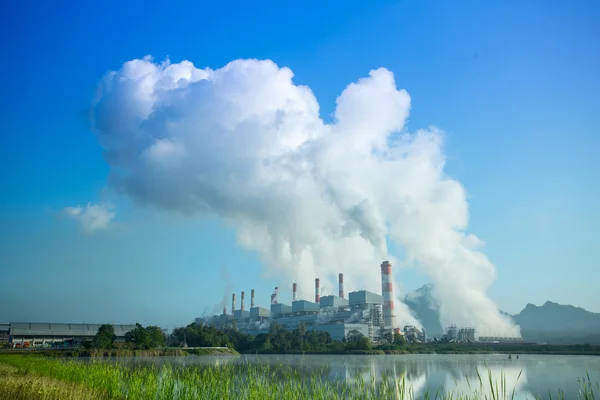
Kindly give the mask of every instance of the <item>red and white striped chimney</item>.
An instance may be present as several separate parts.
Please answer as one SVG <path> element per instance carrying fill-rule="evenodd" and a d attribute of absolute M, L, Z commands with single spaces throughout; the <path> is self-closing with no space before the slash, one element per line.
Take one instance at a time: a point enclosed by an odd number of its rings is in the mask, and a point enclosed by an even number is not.
<path fill-rule="evenodd" d="M 244 306 L 245 294 L 243 290 L 241 293 L 241 309 L 243 312 L 244 308 Z"/>
<path fill-rule="evenodd" d="M 384 261 L 381 265 L 382 291 L 383 299 L 384 303 L 383 307 L 384 325 L 387 327 L 395 328 L 394 298 L 392 280 L 392 265 L 388 261 Z"/>
<path fill-rule="evenodd" d="M 293 283 L 293 301 L 296 301 L 297 299 L 297 284 L 295 283 Z"/>
<path fill-rule="evenodd" d="M 235 293 L 232 293 L 232 307 L 231 312 L 232 310 L 232 315 L 234 315 L 235 307 L 235 300 L 236 298 Z"/>
<path fill-rule="evenodd" d="M 320 282 L 319 278 L 316 278 L 315 281 L 315 303 L 319 304 L 320 302 Z"/>
<path fill-rule="evenodd" d="M 344 298 L 344 286 L 343 277 L 343 273 L 339 273 L 339 296 L 340 298 Z"/>
<path fill-rule="evenodd" d="M 255 307 L 254 301 L 255 295 L 255 291 L 253 288 L 251 291 L 251 302 L 250 307 L 253 308 Z"/>

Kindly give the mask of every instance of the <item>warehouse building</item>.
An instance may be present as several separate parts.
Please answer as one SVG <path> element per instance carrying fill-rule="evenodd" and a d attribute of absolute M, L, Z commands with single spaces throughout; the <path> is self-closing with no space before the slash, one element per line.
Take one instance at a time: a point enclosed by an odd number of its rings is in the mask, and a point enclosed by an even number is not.
<path fill-rule="evenodd" d="M 0 337 L 4 325 L 8 325 L 8 340 L 9 344 L 16 348 L 35 347 L 79 347 L 84 341 L 93 339 L 102 324 L 81 324 L 59 323 L 12 323 L 0 325 Z M 125 334 L 131 330 L 135 329 L 136 325 L 113 325 L 116 337 L 116 341 L 125 341 Z"/>

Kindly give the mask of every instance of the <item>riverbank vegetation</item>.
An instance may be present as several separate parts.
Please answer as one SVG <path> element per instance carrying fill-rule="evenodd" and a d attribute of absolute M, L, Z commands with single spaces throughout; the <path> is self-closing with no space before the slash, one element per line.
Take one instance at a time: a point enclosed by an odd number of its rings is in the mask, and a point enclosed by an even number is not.
<path fill-rule="evenodd" d="M 398 400 L 429 399 L 451 399 L 462 400 L 493 399 L 498 400 L 513 399 L 514 393 L 510 388 L 517 382 L 506 382 L 505 376 L 492 376 L 491 372 L 477 371 L 478 382 L 470 382 L 471 393 L 448 392 L 442 393 L 440 389 L 433 392 L 415 393 L 404 377 L 383 377 L 376 381 L 359 375 L 353 380 L 329 380 L 330 372 L 327 368 L 307 372 L 286 364 L 272 365 L 265 363 L 249 363 L 193 366 L 187 367 L 167 366 L 129 366 L 117 363 L 97 362 L 84 363 L 30 355 L 0 355 L 0 400 L 59 399 L 126 399 L 130 400 L 155 399 L 223 399 L 232 398 L 255 399 L 394 399 Z M 593 383 L 589 377 L 580 380 L 580 399 L 594 399 L 600 391 L 600 385 Z"/>
<path fill-rule="evenodd" d="M 483 354 L 500 353 L 515 354 L 600 355 L 600 346 L 584 345 L 547 345 L 525 344 L 492 344 L 470 343 L 442 343 L 408 344 L 401 335 L 397 335 L 390 339 L 388 344 L 374 346 L 365 336 L 357 332 L 351 332 L 343 342 L 334 341 L 327 333 L 309 330 L 302 325 L 293 330 L 286 330 L 274 324 L 270 327 L 269 332 L 253 336 L 247 335 L 233 328 L 221 330 L 209 325 L 190 324 L 186 327 L 175 329 L 172 335 L 174 342 L 181 342 L 186 341 L 189 346 L 208 347 L 225 346 L 236 349 L 239 353 L 268 354 L 424 354 L 434 353 L 439 354 Z"/>
<path fill-rule="evenodd" d="M 141 324 L 137 323 L 135 328 L 125 334 L 125 342 L 116 342 L 116 337 L 113 325 L 107 324 L 101 325 L 93 340 L 84 342 L 83 347 L 87 350 L 151 350 L 166 347 L 166 336 L 158 326 L 153 326 L 143 327 Z"/>
<path fill-rule="evenodd" d="M 0 352 L 2 354 L 42 355 L 47 357 L 78 358 L 129 357 L 170 357 L 194 355 L 211 356 L 235 356 L 240 354 L 232 348 L 167 348 L 147 350 L 125 349 L 117 349 L 108 350 L 98 349 L 39 349 L 17 350 L 9 350 Z"/>

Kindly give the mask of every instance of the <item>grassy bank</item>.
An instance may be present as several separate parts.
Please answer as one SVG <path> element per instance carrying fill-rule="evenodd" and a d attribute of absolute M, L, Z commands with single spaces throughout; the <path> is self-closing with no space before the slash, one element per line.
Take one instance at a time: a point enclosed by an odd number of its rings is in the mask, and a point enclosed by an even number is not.
<path fill-rule="evenodd" d="M 416 398 L 468 400 L 485 399 L 511 399 L 513 395 L 508 388 L 505 376 L 493 377 L 490 373 L 478 372 L 479 382 L 470 383 L 473 392 L 468 394 L 458 393 L 426 393 L 416 395 L 405 379 L 383 379 L 377 382 L 366 380 L 360 376 L 352 383 L 341 381 L 332 382 L 326 379 L 327 371 L 317 371 L 308 376 L 300 371 L 287 365 L 270 366 L 266 364 L 229 364 L 214 366 L 172 367 L 132 367 L 119 364 L 100 362 L 82 363 L 70 360 L 24 355 L 0 355 L 0 400 L 53 399 L 126 399 L 137 400 L 147 399 L 172 400 L 241 398 L 239 399 L 385 399 L 412 400 Z M 588 380 L 582 380 L 581 400 L 595 399 L 600 388 Z"/>
<path fill-rule="evenodd" d="M 185 353 L 190 355 L 209 356 L 219 356 L 236 355 L 240 355 L 236 350 L 229 348 L 222 349 L 220 348 L 196 348 L 194 349 L 182 349 Z"/>
<path fill-rule="evenodd" d="M 229 348 L 220 349 L 218 348 L 193 348 L 189 349 L 171 348 L 144 350 L 124 349 L 115 349 L 107 350 L 93 349 L 89 350 L 79 349 L 38 349 L 32 350 L 6 350 L 0 351 L 0 355 L 5 354 L 42 355 L 50 357 L 89 357 L 93 358 L 112 357 L 152 357 L 175 356 L 200 355 L 214 356 L 235 355 L 239 355 L 239 353 L 233 349 Z"/>

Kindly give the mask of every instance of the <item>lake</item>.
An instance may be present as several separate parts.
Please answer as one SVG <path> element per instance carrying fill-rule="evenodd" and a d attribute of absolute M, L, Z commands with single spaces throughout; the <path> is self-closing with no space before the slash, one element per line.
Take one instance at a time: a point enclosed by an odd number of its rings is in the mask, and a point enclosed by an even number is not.
<path fill-rule="evenodd" d="M 594 386 L 596 393 L 600 392 L 595 385 L 600 382 L 600 357 L 588 356 L 520 355 L 518 360 L 514 354 L 511 361 L 507 355 L 432 355 L 415 354 L 409 355 L 365 356 L 339 355 L 248 355 L 237 357 L 221 357 L 199 356 L 151 358 L 130 358 L 126 362 L 159 365 L 167 363 L 177 366 L 185 366 L 232 363 L 268 363 L 272 365 L 287 364 L 308 374 L 317 371 L 325 378 L 333 380 L 345 380 L 349 382 L 379 380 L 389 377 L 405 378 L 406 382 L 412 386 L 416 398 L 421 398 L 427 390 L 434 398 L 436 392 L 442 388 L 449 391 L 471 393 L 469 386 L 479 388 L 479 381 L 477 375 L 477 369 L 484 379 L 488 391 L 488 370 L 499 383 L 502 373 L 506 378 L 507 394 L 515 390 L 515 399 L 531 399 L 538 395 L 548 399 L 549 389 L 553 398 L 557 398 L 559 388 L 568 399 L 577 397 L 580 386 L 577 380 L 588 373 Z"/>

